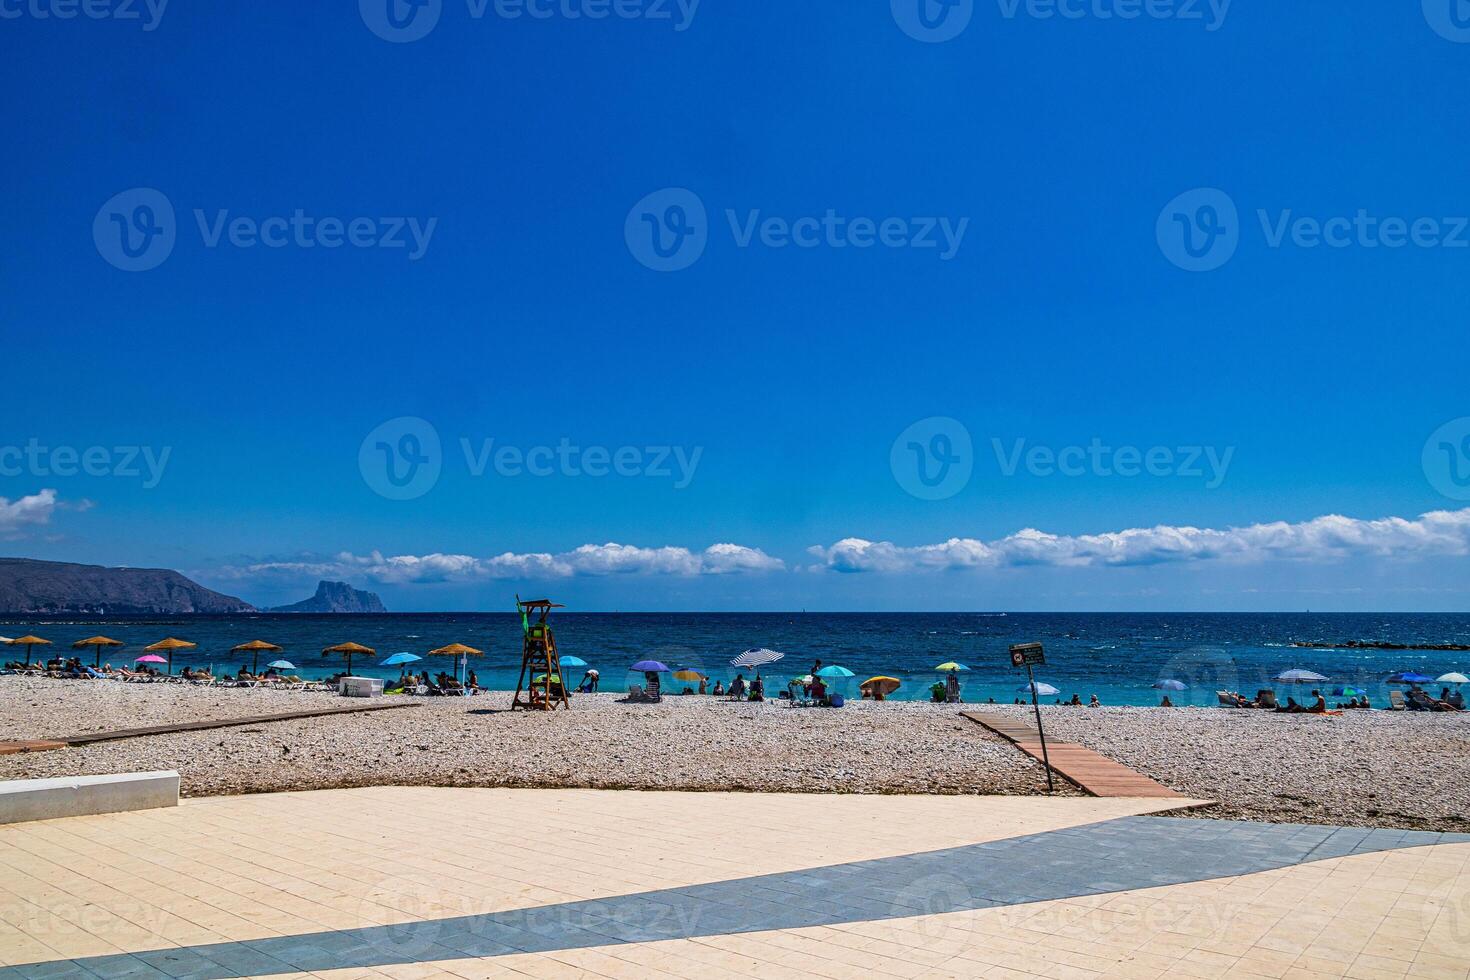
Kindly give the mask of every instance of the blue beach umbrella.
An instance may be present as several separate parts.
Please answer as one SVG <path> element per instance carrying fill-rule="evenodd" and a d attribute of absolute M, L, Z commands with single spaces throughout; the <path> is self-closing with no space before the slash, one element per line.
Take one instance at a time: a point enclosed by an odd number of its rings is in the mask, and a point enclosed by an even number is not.
<path fill-rule="evenodd" d="M 1415 671 L 1402 671 L 1392 674 L 1385 682 L 1389 684 L 1402 684 L 1417 685 L 1434 682 L 1434 678 Z"/>
<path fill-rule="evenodd" d="M 1182 691 L 1187 689 L 1188 685 L 1181 681 L 1173 679 L 1167 679 L 1156 682 L 1153 686 L 1154 689 L 1172 691 Z"/>
<path fill-rule="evenodd" d="M 273 668 L 279 670 L 293 670 L 297 669 L 295 665 L 288 661 L 282 659 L 269 663 L 267 668 Z"/>
<path fill-rule="evenodd" d="M 815 672 L 816 675 L 824 678 L 849 678 L 855 676 L 853 672 L 842 666 L 833 664 L 825 666 Z"/>
<path fill-rule="evenodd" d="M 586 667 L 588 662 L 579 657 L 572 655 L 559 656 L 559 663 L 564 667 Z"/>
<path fill-rule="evenodd" d="M 388 667 L 395 666 L 401 666 L 421 660 L 423 657 L 407 652 L 401 652 L 392 655 L 380 663 L 380 666 Z"/>
<path fill-rule="evenodd" d="M 635 672 L 642 672 L 646 673 L 650 672 L 659 673 L 669 672 L 670 668 L 661 662 L 654 660 L 643 660 L 633 664 L 629 669 Z"/>

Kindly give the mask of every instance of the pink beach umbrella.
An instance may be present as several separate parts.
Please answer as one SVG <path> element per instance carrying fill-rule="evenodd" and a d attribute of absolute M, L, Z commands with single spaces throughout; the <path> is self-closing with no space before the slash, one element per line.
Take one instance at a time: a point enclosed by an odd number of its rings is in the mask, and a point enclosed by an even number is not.
<path fill-rule="evenodd" d="M 155 654 L 146 654 L 135 659 L 135 663 L 167 663 L 166 659 Z"/>

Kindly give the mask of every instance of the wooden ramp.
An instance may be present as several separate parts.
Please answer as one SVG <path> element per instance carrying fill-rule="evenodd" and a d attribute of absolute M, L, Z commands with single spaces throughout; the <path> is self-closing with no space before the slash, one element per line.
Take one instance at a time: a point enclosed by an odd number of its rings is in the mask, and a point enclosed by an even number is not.
<path fill-rule="evenodd" d="M 1187 798 L 1136 771 L 1080 745 L 1048 738 L 1047 751 L 1053 772 L 1095 797 L 1115 797 L 1177 799 Z M 1043 759 L 1040 739 L 1035 728 L 1013 715 L 975 711 L 962 711 L 961 715 L 1008 740 L 1040 763 Z"/>
<path fill-rule="evenodd" d="M 16 741 L 0 741 L 0 755 L 53 750 L 102 742 L 162 734 L 245 726 L 337 715 L 417 707 L 417 702 L 398 703 L 370 703 L 340 707 L 306 709 L 267 715 L 259 715 L 176 723 L 129 729 L 93 732 L 42 740 Z"/>

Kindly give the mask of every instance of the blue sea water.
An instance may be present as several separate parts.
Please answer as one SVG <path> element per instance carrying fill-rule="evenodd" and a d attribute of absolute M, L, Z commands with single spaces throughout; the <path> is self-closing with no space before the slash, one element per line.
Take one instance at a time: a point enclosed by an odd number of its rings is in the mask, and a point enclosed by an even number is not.
<path fill-rule="evenodd" d="M 700 670 L 728 682 L 735 675 L 727 661 L 751 646 L 787 652 L 786 659 L 763 670 L 770 693 L 794 675 L 807 673 L 815 659 L 847 667 L 857 676 L 837 686 L 854 697 L 863 678 L 882 673 L 904 681 L 895 698 L 928 698 L 936 664 L 954 659 L 973 668 L 963 676 L 965 701 L 1013 701 L 1026 677 L 1008 663 L 1008 644 L 1035 640 L 1044 643 L 1047 661 L 1036 678 L 1059 689 L 1062 697 L 1097 695 L 1106 704 L 1157 705 L 1156 680 L 1178 679 L 1190 687 L 1170 695 L 1176 704 L 1215 705 L 1217 689 L 1238 690 L 1252 695 L 1285 668 L 1305 668 L 1329 676 L 1328 688 L 1351 685 L 1367 691 L 1380 706 L 1387 702 L 1386 676 L 1410 668 L 1435 677 L 1450 671 L 1470 672 L 1470 652 L 1292 648 L 1292 642 L 1383 641 L 1404 644 L 1470 644 L 1470 614 L 888 613 L 560 613 L 551 618 L 562 654 L 576 654 L 601 671 L 603 691 L 617 691 L 642 678 L 627 672 L 628 665 L 645 657 Z M 141 655 L 143 646 L 172 635 L 199 645 L 174 657 L 175 671 L 187 664 L 232 672 L 248 659 L 228 651 L 239 642 L 261 638 L 284 647 L 282 655 L 307 676 L 323 676 L 342 669 L 341 659 L 322 657 L 321 649 L 349 639 L 376 648 L 377 658 L 353 661 L 354 673 L 397 677 L 397 668 L 379 668 L 375 662 L 401 650 L 421 654 L 456 640 L 486 651 L 470 663 L 483 687 L 513 689 L 520 658 L 520 618 L 514 614 L 252 615 L 221 616 L 69 618 L 0 618 L 0 636 L 34 633 L 54 641 L 47 653 L 67 651 L 73 641 L 101 633 L 126 642 L 127 649 L 104 651 L 103 660 L 118 665 Z M 447 658 L 430 658 L 413 666 L 435 672 L 454 669 Z M 566 672 L 573 684 L 582 676 L 579 669 Z"/>

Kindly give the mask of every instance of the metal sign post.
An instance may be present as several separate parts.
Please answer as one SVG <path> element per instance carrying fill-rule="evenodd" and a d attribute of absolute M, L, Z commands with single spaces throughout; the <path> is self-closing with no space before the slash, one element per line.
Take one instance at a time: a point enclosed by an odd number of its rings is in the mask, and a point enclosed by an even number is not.
<path fill-rule="evenodd" d="M 1039 643 L 1012 644 L 1010 651 L 1013 666 L 1026 668 L 1030 687 L 1048 785 L 1048 792 L 1054 792 L 1053 773 L 1049 762 L 1049 758 L 1039 706 L 1038 693 L 1033 671 L 1033 665 L 1045 665 L 1043 646 Z"/>

